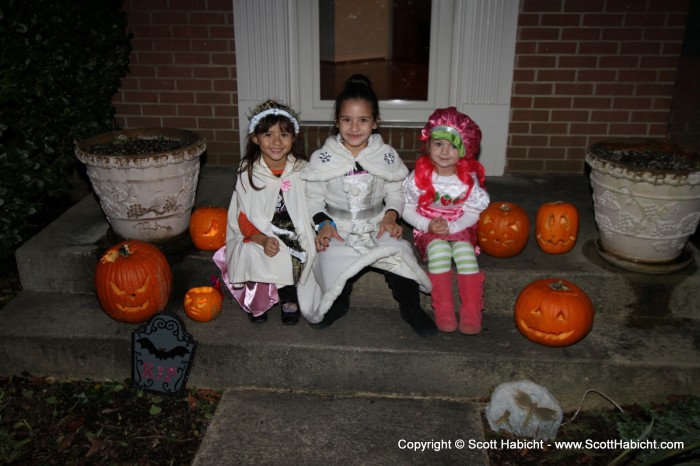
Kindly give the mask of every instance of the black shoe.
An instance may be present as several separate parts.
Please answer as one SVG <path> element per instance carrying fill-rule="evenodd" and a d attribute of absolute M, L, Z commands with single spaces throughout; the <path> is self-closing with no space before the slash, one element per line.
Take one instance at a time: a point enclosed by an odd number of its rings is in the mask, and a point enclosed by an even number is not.
<path fill-rule="evenodd" d="M 408 312 L 401 311 L 402 318 L 410 325 L 416 334 L 423 337 L 432 336 L 438 334 L 439 330 L 434 322 L 426 312 L 421 307 L 417 307 L 409 310 Z"/>
<path fill-rule="evenodd" d="M 342 291 L 325 315 L 323 320 L 321 322 L 314 324 L 308 324 L 312 327 L 320 330 L 328 327 L 334 323 L 337 320 L 347 314 L 350 306 L 350 297 L 354 284 L 355 279 L 351 279 L 346 282 Z"/>
<path fill-rule="evenodd" d="M 316 329 L 323 329 L 329 327 L 337 320 L 347 314 L 350 305 L 349 294 L 344 294 L 344 293 L 339 296 L 325 315 L 321 322 L 314 324 L 310 324 L 310 326 Z"/>
<path fill-rule="evenodd" d="M 415 281 L 386 271 L 385 278 L 395 299 L 399 304 L 400 313 L 403 320 L 410 324 L 416 334 L 423 337 L 437 335 L 439 331 L 433 320 L 422 308 L 420 304 L 420 297 L 418 285 Z"/>
<path fill-rule="evenodd" d="M 253 314 L 249 314 L 249 318 L 251 323 L 256 324 L 263 324 L 267 322 L 267 313 L 264 313 L 258 316 L 253 316 Z"/>
<path fill-rule="evenodd" d="M 284 325 L 294 325 L 298 323 L 300 319 L 301 313 L 298 307 L 297 303 L 290 302 L 282 304 L 281 318 Z"/>

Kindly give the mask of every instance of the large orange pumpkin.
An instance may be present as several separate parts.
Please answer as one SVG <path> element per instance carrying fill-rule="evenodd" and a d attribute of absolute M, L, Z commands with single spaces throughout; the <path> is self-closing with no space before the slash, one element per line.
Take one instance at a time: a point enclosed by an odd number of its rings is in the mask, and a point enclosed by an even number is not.
<path fill-rule="evenodd" d="M 547 278 L 534 281 L 525 287 L 520 293 L 515 304 L 514 317 L 517 328 L 525 337 L 534 342 L 547 346 L 559 347 L 574 344 L 586 336 L 592 328 L 594 316 L 593 304 L 587 295 L 576 285 L 566 280 L 554 278 Z"/>
<path fill-rule="evenodd" d="M 146 321 L 156 313 L 163 310 L 168 302 L 172 287 L 172 274 L 167 260 L 161 251 L 152 244 L 135 240 L 128 240 L 110 247 L 102 256 L 98 262 L 95 273 L 95 284 L 98 300 L 104 311 L 115 320 L 128 323 L 138 323 Z"/>
<path fill-rule="evenodd" d="M 190 236 L 193 243 L 199 250 L 217 250 L 222 247 L 225 243 L 227 220 L 227 210 L 223 208 L 211 207 L 201 207 L 194 210 L 190 218 L 189 227 Z"/>
<path fill-rule="evenodd" d="M 208 322 L 218 317 L 222 309 L 222 299 L 221 292 L 215 288 L 210 286 L 202 286 L 189 289 L 185 295 L 183 304 L 186 315 L 193 320 L 200 322 Z"/>
<path fill-rule="evenodd" d="M 492 202 L 481 214 L 477 224 L 477 233 L 479 246 L 487 254 L 495 257 L 504 258 L 515 256 L 521 252 L 527 244 L 529 238 L 530 222 L 526 211 L 519 206 L 510 202 Z"/>
<path fill-rule="evenodd" d="M 569 203 L 559 201 L 544 204 L 539 208 L 536 219 L 536 239 L 539 246 L 544 252 L 551 254 L 562 254 L 571 250 L 576 242 L 578 233 L 579 217 L 578 212 L 575 206 Z"/>

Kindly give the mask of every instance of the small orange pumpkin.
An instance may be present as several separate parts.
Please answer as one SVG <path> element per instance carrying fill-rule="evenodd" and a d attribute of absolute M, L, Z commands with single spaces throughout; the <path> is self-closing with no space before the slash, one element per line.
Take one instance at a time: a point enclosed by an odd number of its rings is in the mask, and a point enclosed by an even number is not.
<path fill-rule="evenodd" d="M 190 218 L 189 227 L 189 231 L 191 239 L 196 248 L 203 250 L 217 250 L 225 244 L 227 220 L 227 210 L 223 208 L 213 207 L 201 207 L 194 210 Z"/>
<path fill-rule="evenodd" d="M 539 246 L 544 252 L 551 254 L 562 254 L 571 250 L 576 242 L 578 234 L 579 217 L 577 209 L 573 204 L 557 201 L 558 202 L 545 203 L 539 208 L 536 219 L 536 239 Z"/>
<path fill-rule="evenodd" d="M 222 299 L 221 292 L 215 288 L 210 286 L 194 287 L 187 291 L 184 298 L 184 306 L 185 314 L 193 320 L 200 322 L 208 322 L 218 317 L 222 309 Z"/>
<path fill-rule="evenodd" d="M 492 202 L 481 214 L 477 224 L 477 235 L 480 248 L 489 255 L 501 258 L 511 257 L 520 253 L 526 246 L 529 238 L 530 222 L 526 211 L 519 206 L 509 202 Z"/>
<path fill-rule="evenodd" d="M 115 320 L 128 323 L 138 323 L 146 321 L 156 313 L 163 310 L 168 302 L 172 287 L 172 275 L 166 257 L 156 246 L 142 241 L 127 240 L 108 248 L 97 263 L 95 274 L 95 287 L 99 303 L 105 312 Z"/>
<path fill-rule="evenodd" d="M 583 339 L 592 328 L 594 316 L 593 304 L 587 295 L 576 285 L 566 280 L 554 278 L 547 278 L 534 281 L 525 287 L 520 293 L 515 304 L 514 318 L 517 327 L 522 334 L 531 341 L 547 346 L 558 347 L 571 345 Z"/>

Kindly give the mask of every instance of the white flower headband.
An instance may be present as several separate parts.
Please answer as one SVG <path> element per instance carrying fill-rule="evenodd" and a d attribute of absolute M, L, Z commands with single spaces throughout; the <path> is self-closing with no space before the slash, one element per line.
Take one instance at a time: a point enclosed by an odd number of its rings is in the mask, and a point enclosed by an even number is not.
<path fill-rule="evenodd" d="M 286 117 L 292 122 L 295 131 L 295 135 L 299 133 L 300 129 L 299 123 L 295 116 L 285 110 L 278 108 L 269 108 L 254 115 L 250 120 L 249 130 L 249 134 L 254 132 L 261 119 L 269 115 L 281 115 Z"/>

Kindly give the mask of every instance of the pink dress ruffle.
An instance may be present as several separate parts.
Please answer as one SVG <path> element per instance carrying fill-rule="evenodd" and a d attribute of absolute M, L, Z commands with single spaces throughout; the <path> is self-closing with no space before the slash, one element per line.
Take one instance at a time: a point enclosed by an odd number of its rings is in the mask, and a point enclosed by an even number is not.
<path fill-rule="evenodd" d="M 236 301 L 238 302 L 242 309 L 256 317 L 265 313 L 273 306 L 279 302 L 279 298 L 278 291 L 275 285 L 270 283 L 250 282 L 246 282 L 243 287 L 237 288 L 232 285 L 229 280 L 227 270 L 225 246 L 215 252 L 213 259 L 218 268 L 221 270 L 223 281 Z"/>
<path fill-rule="evenodd" d="M 427 260 L 426 253 L 428 245 L 435 240 L 442 240 L 450 242 L 459 241 L 468 242 L 474 246 L 475 252 L 478 255 L 480 251 L 477 242 L 477 234 L 476 225 L 449 235 L 440 235 L 429 232 L 425 232 L 414 229 L 413 232 L 414 242 L 423 260 Z M 460 217 L 463 212 L 461 208 L 457 209 L 440 209 L 430 206 L 425 207 L 419 206 L 416 211 L 427 218 L 432 219 L 438 217 L 442 217 L 449 221 L 453 221 Z"/>

